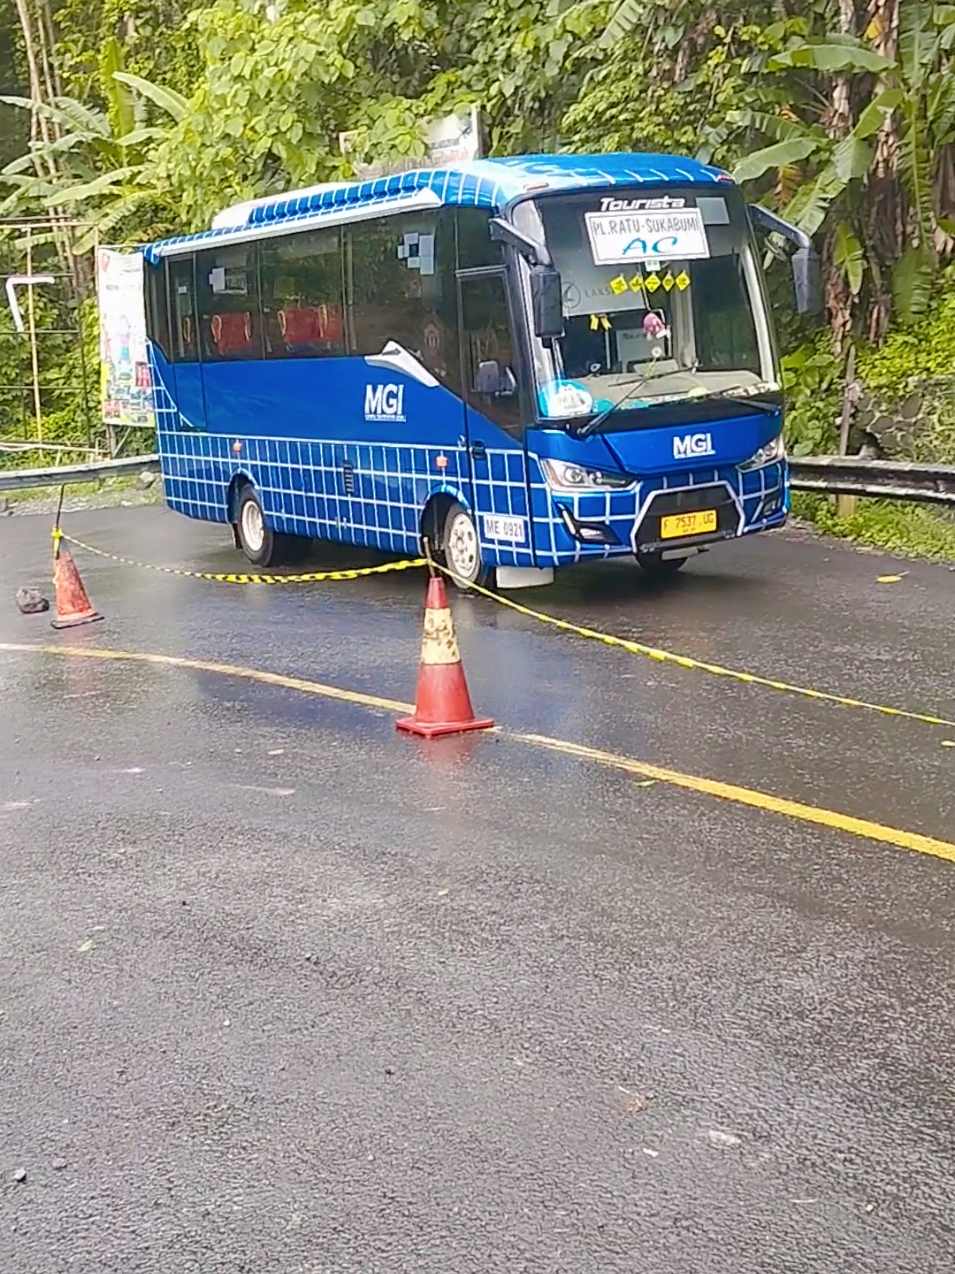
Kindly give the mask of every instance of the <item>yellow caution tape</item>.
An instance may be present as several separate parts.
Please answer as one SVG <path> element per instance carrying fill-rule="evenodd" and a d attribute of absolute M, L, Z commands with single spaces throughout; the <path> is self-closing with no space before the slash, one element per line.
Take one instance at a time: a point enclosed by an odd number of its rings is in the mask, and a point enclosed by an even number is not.
<path fill-rule="evenodd" d="M 515 612 L 563 631 L 658 661 L 731 679 L 744 683 L 850 708 L 860 709 L 931 725 L 955 728 L 955 721 L 936 716 L 860 700 L 710 663 L 581 626 L 523 605 L 476 584 L 467 584 L 468 588 Z M 437 568 L 454 580 L 454 574 L 436 562 Z"/>
<path fill-rule="evenodd" d="M 255 573 L 222 573 L 193 571 L 146 563 L 110 553 L 63 533 L 59 528 L 54 528 L 53 537 L 56 545 L 62 540 L 96 556 L 123 564 L 174 576 L 233 584 L 254 584 L 275 585 L 352 580 L 362 577 L 421 567 L 427 563 L 425 558 L 405 560 L 371 567 L 287 575 L 279 575 Z"/>
<path fill-rule="evenodd" d="M 521 615 L 566 632 L 663 663 L 667 663 L 752 685 L 848 708 L 861 709 L 892 717 L 916 721 L 925 724 L 955 729 L 955 720 L 866 701 L 714 664 L 585 627 L 531 608 L 500 595 L 472 582 L 467 588 Z M 270 585 L 352 580 L 362 577 L 399 571 L 428 565 L 439 570 L 454 581 L 457 577 L 448 568 L 427 558 L 410 559 L 372 567 L 291 575 L 198 572 L 146 563 L 110 553 L 65 534 L 59 527 L 53 527 L 54 546 L 62 540 L 94 555 L 124 564 L 175 576 L 234 584 L 263 584 Z"/>

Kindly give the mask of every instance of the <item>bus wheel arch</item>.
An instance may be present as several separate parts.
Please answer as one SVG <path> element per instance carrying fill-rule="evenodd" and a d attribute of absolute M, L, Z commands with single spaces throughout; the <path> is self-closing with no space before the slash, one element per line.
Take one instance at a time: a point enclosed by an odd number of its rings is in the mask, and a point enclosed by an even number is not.
<path fill-rule="evenodd" d="M 239 534 L 238 519 L 238 511 L 240 494 L 244 486 L 254 486 L 251 478 L 248 474 L 241 472 L 234 475 L 230 482 L 227 493 L 227 519 L 232 529 L 234 545 L 238 550 L 244 548 Z"/>
<path fill-rule="evenodd" d="M 453 492 L 442 490 L 431 495 L 422 514 L 420 526 L 420 535 L 423 554 L 430 554 L 443 561 L 444 536 L 448 514 L 451 508 L 460 502 Z"/>

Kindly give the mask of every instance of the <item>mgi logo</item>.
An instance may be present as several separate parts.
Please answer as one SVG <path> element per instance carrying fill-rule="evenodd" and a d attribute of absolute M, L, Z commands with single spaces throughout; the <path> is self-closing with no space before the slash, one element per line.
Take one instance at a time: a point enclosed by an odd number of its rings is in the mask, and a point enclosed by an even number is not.
<path fill-rule="evenodd" d="M 380 384 L 375 386 L 366 385 L 364 411 L 366 421 L 375 421 L 400 423 L 406 420 L 403 410 L 403 401 L 404 385 Z"/>
<path fill-rule="evenodd" d="M 680 437 L 673 437 L 673 453 L 674 459 L 682 459 L 715 455 L 715 450 L 712 445 L 711 433 L 702 433 L 690 434 Z"/>

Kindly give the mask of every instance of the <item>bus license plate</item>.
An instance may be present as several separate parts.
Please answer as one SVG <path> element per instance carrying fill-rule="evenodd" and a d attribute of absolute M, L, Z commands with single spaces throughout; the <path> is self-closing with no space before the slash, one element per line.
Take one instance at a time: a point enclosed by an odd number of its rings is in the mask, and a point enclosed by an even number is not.
<path fill-rule="evenodd" d="M 491 540 L 500 540 L 524 544 L 526 540 L 526 524 L 525 519 L 516 517 L 483 514 L 483 529 L 485 538 Z"/>
<path fill-rule="evenodd" d="M 660 533 L 661 539 L 669 539 L 690 536 L 717 531 L 717 513 L 715 509 L 665 516 L 661 520 L 661 528 Z"/>

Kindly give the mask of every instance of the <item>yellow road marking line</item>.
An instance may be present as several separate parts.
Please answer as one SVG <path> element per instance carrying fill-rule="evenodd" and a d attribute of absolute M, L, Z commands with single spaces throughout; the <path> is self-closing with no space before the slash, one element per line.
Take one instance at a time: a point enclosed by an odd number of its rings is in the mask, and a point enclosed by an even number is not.
<path fill-rule="evenodd" d="M 545 748 L 701 794 L 881 843 L 955 862 L 955 843 L 788 799 L 741 786 L 678 771 L 622 755 L 542 735 L 501 730 L 502 736 L 524 744 Z M 304 679 L 241 666 L 168 655 L 112 649 L 0 642 L 0 652 L 35 653 L 64 657 L 140 663 L 174 667 L 238 678 L 403 715 L 413 710 L 414 705 Z"/>
<path fill-rule="evenodd" d="M 917 833 L 895 828 L 868 820 L 791 800 L 741 786 L 661 767 L 622 755 L 536 734 L 508 733 L 509 738 L 536 746 L 547 748 L 688 790 L 841 831 L 857 836 L 955 862 L 955 844 Z"/>
<path fill-rule="evenodd" d="M 182 668 L 248 680 L 391 712 L 404 714 L 414 711 L 414 705 L 361 692 L 343 689 L 322 683 L 251 668 L 197 659 L 145 652 L 135 652 L 113 649 L 7 643 L 0 642 L 0 650 L 11 652 L 28 652 L 69 657 L 134 662 Z"/>

